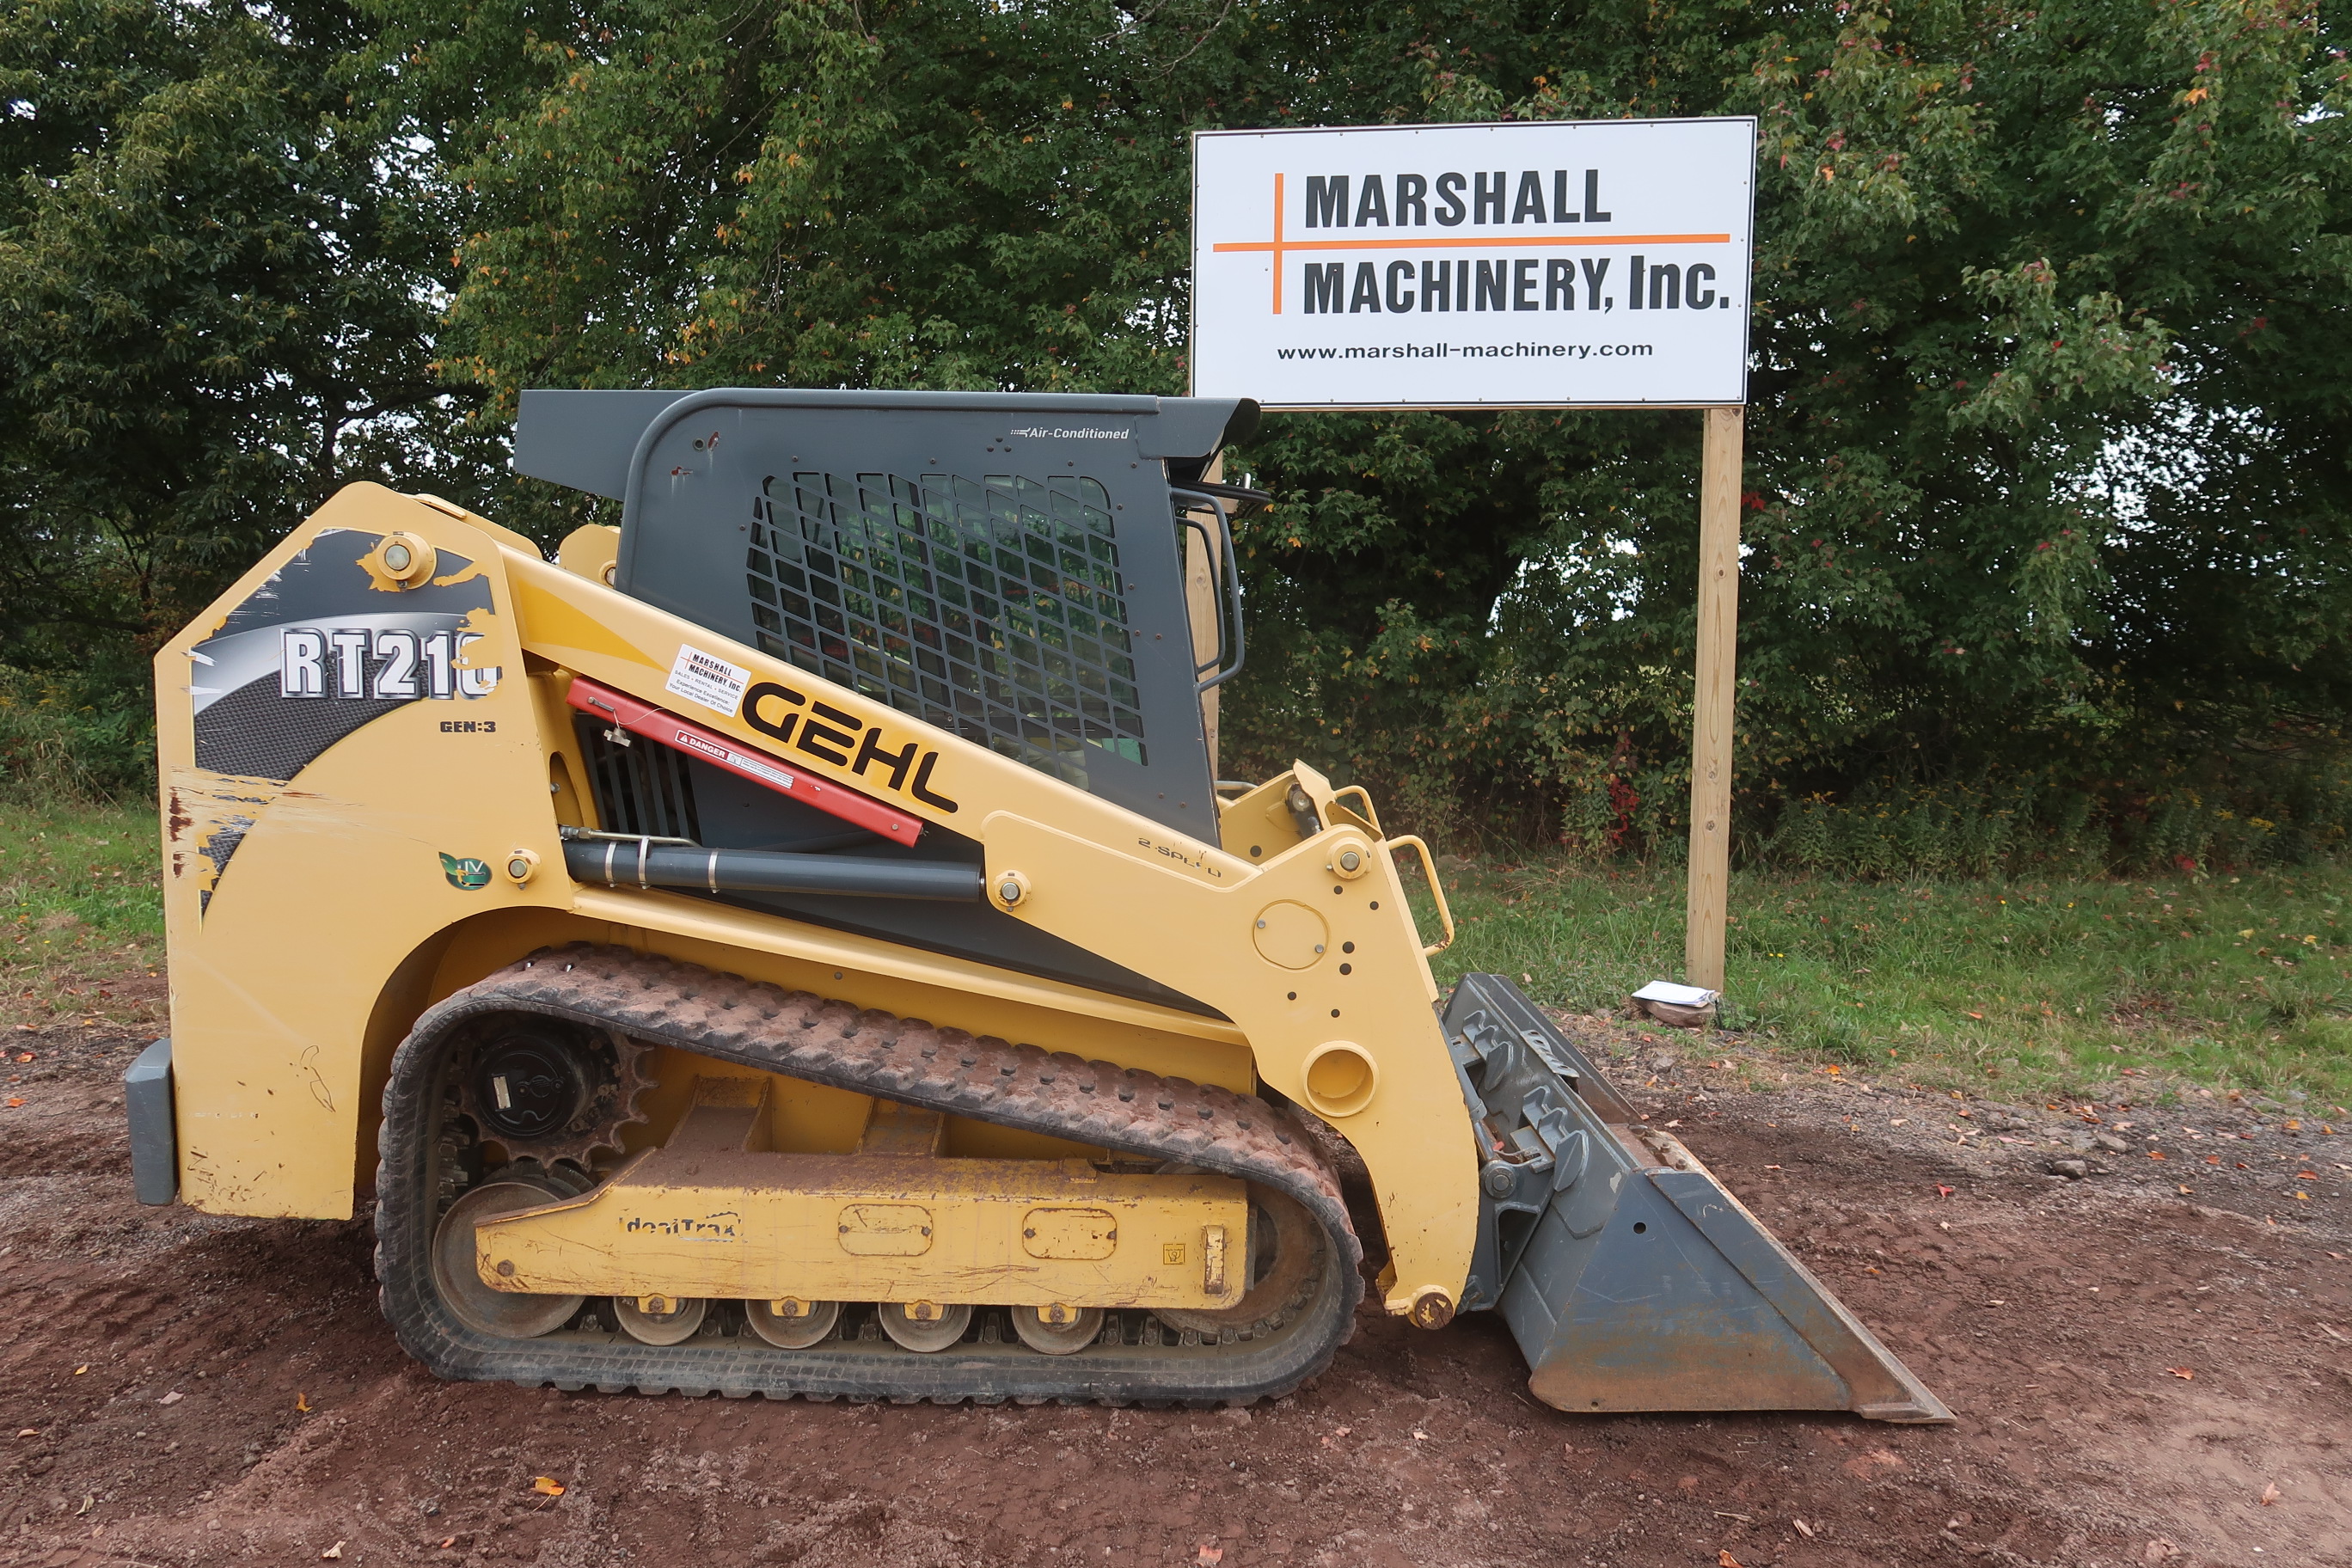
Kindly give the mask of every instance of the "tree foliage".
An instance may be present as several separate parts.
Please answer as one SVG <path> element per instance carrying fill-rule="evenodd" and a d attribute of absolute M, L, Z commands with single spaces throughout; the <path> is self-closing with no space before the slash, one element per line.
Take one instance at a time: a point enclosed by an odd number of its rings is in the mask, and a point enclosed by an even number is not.
<path fill-rule="evenodd" d="M 371 37 L 286 79 L 350 82 L 364 117 L 274 98 L 280 147 L 324 147 L 364 119 L 381 174 L 340 196 L 386 237 L 432 231 L 453 257 L 446 312 L 406 340 L 479 410 L 434 451 L 495 439 L 523 385 L 871 385 L 1180 392 L 1185 386 L 1190 131 L 1207 127 L 1735 113 L 1759 118 L 1757 280 L 1746 496 L 1739 781 L 1748 823 L 1811 834 L 1826 811 L 1979 811 L 2087 844 L 2122 831 L 2144 853 L 2258 852 L 2263 831 L 2305 847 L 2352 815 L 2336 784 L 2348 685 L 2343 546 L 2352 504 L 2345 364 L 2352 362 L 2352 85 L 2336 21 L 2303 0 L 1789 0 L 1785 3 L 1244 0 L 364 0 Z M 1694 618 L 1696 417 L 1685 413 L 1279 416 L 1236 462 L 1280 499 L 1246 531 L 1254 667 L 1228 700 L 1229 771 L 1303 756 L 1366 779 L 1437 826 L 1612 845 L 1673 842 L 1682 814 Z M 551 536 L 581 513 L 579 499 L 479 473 L 504 516 Z M 123 154 L 69 136 L 11 130 L 52 189 Z M 285 498 L 306 446 L 290 438 L 238 447 L 280 489 L 212 472 L 215 496 Z M 383 276 L 435 277 L 386 238 Z"/>
<path fill-rule="evenodd" d="M 0 190 L 0 659 L 36 674 L 41 708 L 101 710 L 84 729 L 94 746 L 126 733 L 111 715 L 146 708 L 141 658 L 289 526 L 349 478 L 385 478 L 421 488 L 467 453 L 451 415 L 474 395 L 440 381 L 429 362 L 436 270 L 448 267 L 447 240 L 415 160 L 374 132 L 360 57 L 371 35 L 351 9 L 331 0 L 262 5 L 155 4 L 149 0 L 27 0 L 0 14 L 0 153 L 14 175 Z"/>

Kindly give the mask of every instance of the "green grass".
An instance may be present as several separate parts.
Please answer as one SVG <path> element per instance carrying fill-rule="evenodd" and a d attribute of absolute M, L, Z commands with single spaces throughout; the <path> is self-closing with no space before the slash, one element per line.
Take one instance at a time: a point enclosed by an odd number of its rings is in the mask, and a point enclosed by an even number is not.
<path fill-rule="evenodd" d="M 1849 1064 L 1994 1094 L 2083 1093 L 2127 1071 L 2176 1083 L 2341 1103 L 2352 1099 L 2352 868 L 2317 865 L 2294 870 L 2159 879 L 1843 883 L 1766 872 L 1734 877 L 1727 940 L 1727 1021 L 1775 1051 L 1821 1064 Z M 1622 1006 L 1627 994 L 1650 979 L 1681 977 L 1684 886 L 1678 868 L 1596 870 L 1557 864 L 1468 861 L 1443 870 L 1461 936 L 1435 963 L 1444 984 L 1471 969 L 1520 975 L 1538 1001 L 1581 1011 Z"/>
<path fill-rule="evenodd" d="M 0 1021 L 39 1025 L 90 1017 L 128 1025 L 152 1024 L 161 1016 L 161 986 L 152 982 L 163 956 L 157 817 L 146 805 L 42 807 L 0 801 Z"/>
<path fill-rule="evenodd" d="M 2152 880 L 1833 882 L 1776 873 L 1740 873 L 1732 882 L 1727 1020 L 1772 1053 L 1811 1065 L 1861 1066 L 1996 1095 L 2082 1093 L 2128 1070 L 2166 1081 L 2352 1103 L 2352 866 L 2301 869 Z M 0 1020 L 41 1023 L 89 1016 L 143 1025 L 160 1014 L 161 921 L 155 814 L 144 805 L 47 808 L 0 802 Z M 1433 962 L 1444 985 L 1470 969 L 1519 975 L 1538 1001 L 1579 1011 L 1615 1008 L 1643 982 L 1680 975 L 1684 884 L 1674 868 L 1598 869 L 1556 862 L 1508 866 L 1480 858 L 1444 869 L 1460 940 Z M 1426 932 L 1438 927 L 1419 893 Z"/>

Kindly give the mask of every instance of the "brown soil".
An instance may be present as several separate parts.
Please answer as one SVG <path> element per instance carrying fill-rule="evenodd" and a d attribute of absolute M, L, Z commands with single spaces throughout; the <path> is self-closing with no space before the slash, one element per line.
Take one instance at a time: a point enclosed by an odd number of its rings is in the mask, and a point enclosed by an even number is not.
<path fill-rule="evenodd" d="M 0 1563 L 57 1565 L 238 1562 L 884 1564 L 1298 1564 L 1305 1568 L 1696 1564 L 2351 1564 L 2352 1243 L 2344 1140 L 2244 1108 L 2150 1117 L 2103 1104 L 2093 1112 L 2126 1152 L 2094 1146 L 2082 1181 L 2044 1173 L 2090 1126 L 2078 1112 L 1978 1105 L 1807 1076 L 1769 1094 L 1731 1087 L 1780 1078 L 1769 1060 L 1735 1051 L 1730 1073 L 1673 1061 L 1695 1044 L 1578 1020 L 1626 1079 L 1957 1410 L 1956 1427 L 1897 1429 L 1839 1415 L 1569 1417 L 1531 1403 L 1518 1354 L 1499 1321 L 1475 1316 L 1432 1334 L 1368 1313 L 1329 1373 L 1291 1399 L 1242 1412 L 914 1407 L 608 1396 L 434 1382 L 404 1359 L 376 1311 L 363 1225 L 213 1218 L 131 1201 L 118 1078 L 142 1040 L 100 1030 L 10 1034 L 0 1145 Z"/>

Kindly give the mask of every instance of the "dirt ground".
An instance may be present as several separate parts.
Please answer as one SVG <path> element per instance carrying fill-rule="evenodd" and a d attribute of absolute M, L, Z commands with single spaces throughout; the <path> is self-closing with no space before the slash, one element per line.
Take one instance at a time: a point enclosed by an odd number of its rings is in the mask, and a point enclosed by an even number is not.
<path fill-rule="evenodd" d="M 1279 1404 L 1211 1412 L 907 1406 L 609 1396 L 436 1383 L 404 1360 L 377 1313 L 362 1224 L 219 1219 L 132 1202 L 118 1076 L 144 1040 L 91 1030 L 9 1034 L 0 1149 L 0 1563 L 74 1565 L 194 1563 L 796 1563 L 821 1568 L 1069 1563 L 1402 1568 L 1518 1564 L 1884 1565 L 2351 1564 L 2352 1141 L 2334 1109 L 2222 1104 L 2157 1116 L 2131 1110 L 2128 1079 L 2091 1108 L 1993 1105 L 1780 1070 L 1734 1045 L 1577 1020 L 1631 1089 L 1759 1211 L 1961 1417 L 1949 1428 L 1895 1428 L 1839 1415 L 1570 1417 L 1534 1405 L 1505 1326 L 1481 1315 L 1429 1334 L 1368 1312 L 1328 1375 Z"/>

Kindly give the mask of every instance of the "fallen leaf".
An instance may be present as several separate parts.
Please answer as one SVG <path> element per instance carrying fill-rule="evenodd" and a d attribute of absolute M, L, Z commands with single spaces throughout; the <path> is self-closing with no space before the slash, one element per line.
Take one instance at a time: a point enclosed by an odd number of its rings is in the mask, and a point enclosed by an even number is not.
<path fill-rule="evenodd" d="M 2170 1367 L 2166 1369 L 2171 1375 L 2183 1380 L 2192 1380 L 2194 1375 L 2193 1369 L 2186 1367 Z"/>
<path fill-rule="evenodd" d="M 1982 1013 L 1970 1011 L 1972 1012 L 1967 1012 L 1965 1016 L 1974 1019 L 1981 1020 L 1984 1016 Z M 1810 1531 L 1808 1534 L 1810 1537 Z"/>
<path fill-rule="evenodd" d="M 535 1492 L 549 1497 L 561 1497 L 567 1490 L 566 1487 L 551 1477 L 541 1476 L 534 1479 L 532 1485 Z"/>
<path fill-rule="evenodd" d="M 2316 1173 L 2305 1171 L 2296 1173 L 2297 1179 L 2315 1181 L 2318 1179 Z"/>
<path fill-rule="evenodd" d="M 1199 1548 L 1195 1561 L 1199 1568 L 1212 1568 L 1222 1561 L 1223 1553 L 1222 1549 L 1214 1546 L 1203 1545 Z"/>
<path fill-rule="evenodd" d="M 7 1108 L 20 1108 L 27 1102 L 25 1098 L 20 1096 L 11 1096 L 6 1101 Z"/>
<path fill-rule="evenodd" d="M 27 1427 L 18 1431 L 16 1436 L 20 1437 L 38 1436 L 38 1429 L 34 1427 Z"/>
<path fill-rule="evenodd" d="M 169 1405 L 179 1402 L 185 1397 L 180 1391 L 173 1390 L 163 1396 L 159 1403 L 164 1405 Z"/>
<path fill-rule="evenodd" d="M 87 1364 L 78 1365 L 74 1370 L 74 1375 L 80 1375 L 87 1373 L 89 1369 Z"/>
<path fill-rule="evenodd" d="M 2185 1185 L 2180 1185 L 2177 1187 L 2177 1191 L 2179 1194 L 2184 1196 L 2192 1195 L 2191 1189 Z"/>
<path fill-rule="evenodd" d="M 1798 1531 L 1807 1539 L 1813 1539 L 1816 1533 L 1802 1519 L 1792 1519 L 1791 1522 Z"/>
<path fill-rule="evenodd" d="M 2169 1157 L 2167 1153 L 2159 1150 L 2150 1150 L 2147 1152 L 2148 1158 L 2155 1160 L 2164 1160 Z"/>
<path fill-rule="evenodd" d="M 1416 1429 L 1411 1434 L 1413 1439 L 1419 1441 L 1429 1440 L 1429 1435 L 1424 1431 Z"/>
<path fill-rule="evenodd" d="M 1727 1549 L 1719 1550 L 1717 1561 L 1718 1568 L 1742 1568 L 1742 1566 Z"/>
<path fill-rule="evenodd" d="M 1770 1171 L 1778 1171 L 1783 1168 L 1778 1164 L 1766 1164 L 1761 1168 Z"/>
<path fill-rule="evenodd" d="M 2223 1163 L 2221 1157 L 2217 1155 L 2205 1156 L 2205 1163 L 2212 1164 L 2220 1164 Z"/>
<path fill-rule="evenodd" d="M 1935 1188 L 1939 1196 L 1948 1197 L 1953 1194 L 1956 1189 L 1950 1186 L 1939 1184 Z"/>
<path fill-rule="evenodd" d="M 339 1541 L 320 1553 L 321 1560 L 340 1560 L 342 1555 L 343 1541 Z"/>
<path fill-rule="evenodd" d="M 440 1549 L 445 1551 L 453 1548 L 457 1540 L 456 1535 L 445 1539 L 440 1544 Z"/>
<path fill-rule="evenodd" d="M 2262 1505 L 2268 1506 L 2274 1504 L 2281 1495 L 2280 1489 L 2273 1483 L 2266 1485 L 2261 1496 Z"/>
<path fill-rule="evenodd" d="M 295 1407 L 298 1413 L 310 1413 L 313 1408 L 308 1400 L 306 1392 L 298 1392 L 297 1403 Z"/>

